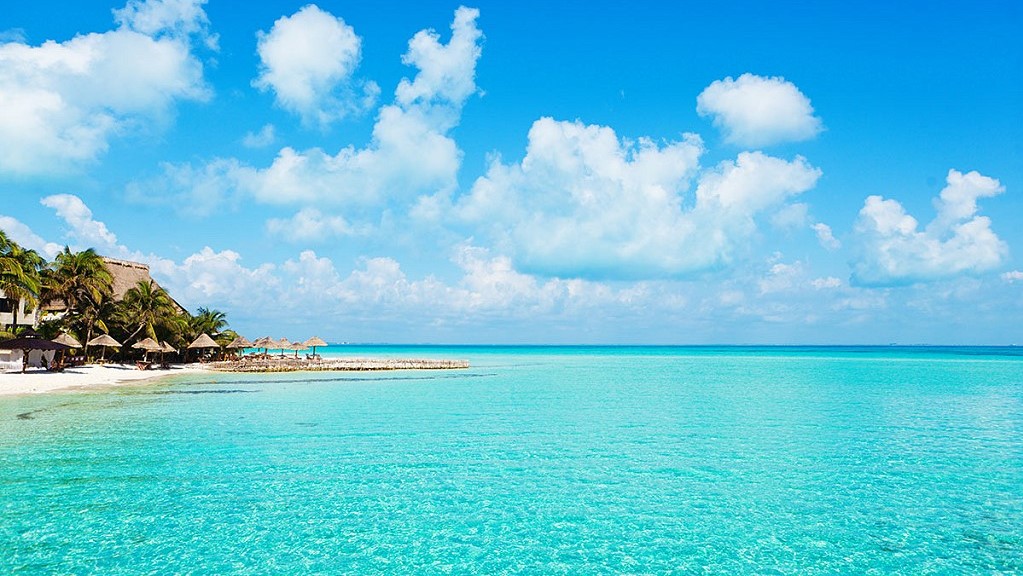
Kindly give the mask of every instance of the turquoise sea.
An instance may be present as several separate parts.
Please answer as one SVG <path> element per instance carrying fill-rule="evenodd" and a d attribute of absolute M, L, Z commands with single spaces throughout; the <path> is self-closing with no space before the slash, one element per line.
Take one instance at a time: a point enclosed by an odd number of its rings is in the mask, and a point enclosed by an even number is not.
<path fill-rule="evenodd" d="M 94 392 L 0 398 L 0 574 L 307 574 L 1023 574 L 1023 348 L 643 347 L 338 347 L 320 351 L 327 355 L 465 358 L 473 363 L 466 371 L 193 376 Z"/>

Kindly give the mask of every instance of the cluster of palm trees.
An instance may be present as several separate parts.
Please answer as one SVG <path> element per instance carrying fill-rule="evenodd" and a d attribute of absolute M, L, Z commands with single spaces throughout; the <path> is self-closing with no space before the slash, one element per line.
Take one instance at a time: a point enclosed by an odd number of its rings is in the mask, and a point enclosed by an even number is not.
<path fill-rule="evenodd" d="M 128 352 L 127 345 L 147 337 L 167 342 L 180 350 L 201 334 L 209 334 L 222 345 L 229 342 L 237 335 L 228 326 L 225 313 L 202 307 L 195 316 L 182 311 L 162 288 L 151 281 L 142 281 L 128 290 L 120 301 L 113 298 L 113 277 L 100 255 L 91 249 L 75 252 L 66 247 L 50 263 L 34 251 L 20 246 L 0 230 L 0 291 L 14 303 L 12 325 L 0 327 L 0 339 L 13 337 L 18 329 L 18 300 L 24 300 L 27 311 L 61 302 L 66 313 L 42 318 L 36 330 L 44 336 L 52 338 L 65 331 L 84 344 L 100 334 L 108 334 L 126 346 L 122 353 Z"/>

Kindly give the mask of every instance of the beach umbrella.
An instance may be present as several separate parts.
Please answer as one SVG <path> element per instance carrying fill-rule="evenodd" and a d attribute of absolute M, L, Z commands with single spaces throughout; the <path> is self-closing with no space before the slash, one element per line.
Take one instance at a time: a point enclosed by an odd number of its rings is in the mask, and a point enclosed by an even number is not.
<path fill-rule="evenodd" d="M 101 355 L 101 360 L 105 360 L 105 351 L 107 347 L 120 347 L 122 344 L 106 334 L 98 336 L 87 342 L 87 345 L 92 346 L 99 346 L 103 348 Z"/>
<path fill-rule="evenodd" d="M 236 349 L 241 348 L 241 349 L 253 347 L 255 345 L 242 336 L 239 335 L 228 344 L 224 347 L 231 349 Z"/>
<path fill-rule="evenodd" d="M 295 350 L 295 358 L 298 359 L 298 351 L 307 349 L 308 347 L 302 343 L 298 342 L 293 342 L 289 344 L 289 349 Z"/>
<path fill-rule="evenodd" d="M 156 341 L 152 338 L 148 337 L 132 345 L 132 348 L 145 350 L 146 352 L 155 351 L 157 352 L 162 350 L 162 346 Z"/>
<path fill-rule="evenodd" d="M 161 364 L 165 353 L 175 353 L 178 351 L 172 346 L 164 341 L 159 342 L 161 349 Z"/>
<path fill-rule="evenodd" d="M 53 342 L 64 344 L 74 349 L 83 348 L 80 342 L 72 336 L 66 333 L 61 333 L 58 337 L 53 339 Z M 63 364 L 64 356 L 64 351 L 60 351 L 60 364 Z"/>
<path fill-rule="evenodd" d="M 26 329 L 20 337 L 0 342 L 0 349 L 13 350 L 23 350 L 23 373 L 27 369 L 28 359 L 28 352 L 32 350 L 41 350 L 45 351 L 52 350 L 67 350 L 71 346 L 42 338 L 38 333 L 31 329 Z"/>
<path fill-rule="evenodd" d="M 132 348 L 145 350 L 145 360 L 148 361 L 148 352 L 159 352 L 163 349 L 158 342 L 151 338 L 148 337 L 132 345 Z"/>
<path fill-rule="evenodd" d="M 188 345 L 188 349 L 195 349 L 218 348 L 220 347 L 210 336 L 204 333 L 197 337 L 192 343 Z"/>
<path fill-rule="evenodd" d="M 272 346 L 276 349 L 280 349 L 282 358 L 284 355 L 284 350 L 290 349 L 291 343 L 287 338 L 281 338 L 280 340 L 275 342 L 276 343 Z"/>
<path fill-rule="evenodd" d="M 249 341 L 244 337 L 239 335 L 224 347 L 230 349 L 237 351 L 244 350 L 242 349 L 253 347 L 253 343 Z"/>
<path fill-rule="evenodd" d="M 262 348 L 266 351 L 268 351 L 270 344 L 271 346 L 274 342 L 270 337 L 266 336 L 258 339 L 254 341 L 252 345 L 258 349 Z"/>
<path fill-rule="evenodd" d="M 53 341 L 59 343 L 64 344 L 72 348 L 82 348 L 82 344 L 76 339 L 72 336 L 66 333 L 61 333 L 58 337 L 53 339 Z"/>
<path fill-rule="evenodd" d="M 316 351 L 316 347 L 324 347 L 328 345 L 325 341 L 318 337 L 314 336 L 304 342 L 304 345 L 312 348 L 312 353 L 315 357 Z"/>
<path fill-rule="evenodd" d="M 105 352 L 106 348 L 111 347 L 120 348 L 122 344 L 107 334 L 102 334 L 87 342 L 87 345 L 92 346 L 99 346 L 103 348 L 101 355 L 101 361 L 105 361 Z"/>

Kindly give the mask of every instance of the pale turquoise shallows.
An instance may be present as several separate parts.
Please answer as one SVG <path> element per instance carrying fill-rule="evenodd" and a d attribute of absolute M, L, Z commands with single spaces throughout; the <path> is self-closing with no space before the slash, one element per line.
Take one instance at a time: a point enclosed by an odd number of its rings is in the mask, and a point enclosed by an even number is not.
<path fill-rule="evenodd" d="M 980 349 L 828 348 L 334 348 L 324 353 L 470 358 L 470 371 L 349 374 L 221 375 L 87 393 L 0 399 L 0 573 L 505 574 L 744 574 L 947 574 L 1023 572 L 1023 357 L 1019 348 Z"/>

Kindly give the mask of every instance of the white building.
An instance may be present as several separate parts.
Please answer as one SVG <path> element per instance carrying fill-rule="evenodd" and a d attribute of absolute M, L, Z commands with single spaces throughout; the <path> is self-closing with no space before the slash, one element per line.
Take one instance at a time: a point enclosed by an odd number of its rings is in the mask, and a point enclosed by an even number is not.
<path fill-rule="evenodd" d="M 0 326 L 10 326 L 14 321 L 14 311 L 17 306 L 17 324 L 20 326 L 33 326 L 36 324 L 38 315 L 38 307 L 27 313 L 25 309 L 25 301 L 22 299 L 17 301 L 7 297 L 1 289 L 0 291 Z"/>

